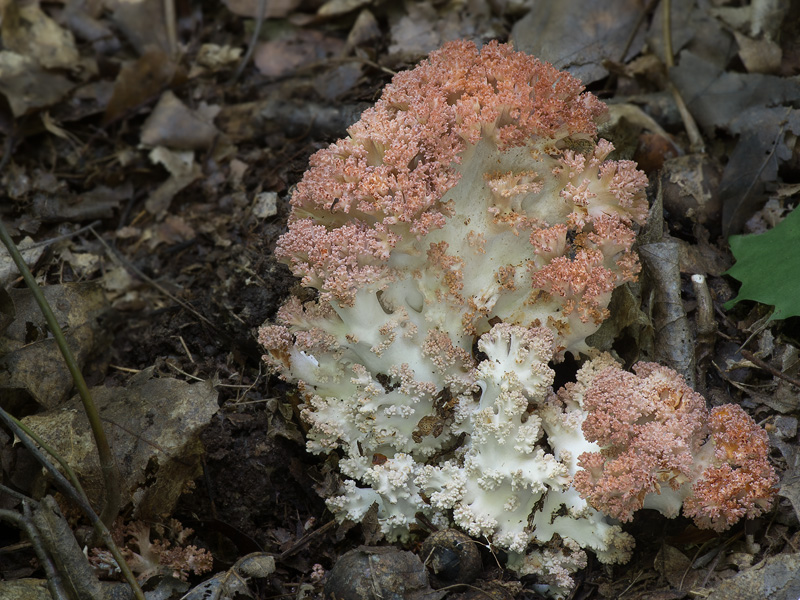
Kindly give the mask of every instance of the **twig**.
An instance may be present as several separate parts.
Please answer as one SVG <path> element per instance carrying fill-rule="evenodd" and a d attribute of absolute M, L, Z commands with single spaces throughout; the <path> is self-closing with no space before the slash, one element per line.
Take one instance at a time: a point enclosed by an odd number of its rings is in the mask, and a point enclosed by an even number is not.
<path fill-rule="evenodd" d="M 742 349 L 741 352 L 742 357 L 751 362 L 758 367 L 767 371 L 774 376 L 784 380 L 800 389 L 800 380 L 794 378 L 786 374 L 759 358 L 749 351 Z"/>
<path fill-rule="evenodd" d="M 30 249 L 49 245 L 65 239 L 68 239 L 89 231 L 95 226 L 101 224 L 101 220 L 97 220 L 87 225 L 76 230 L 53 238 L 51 238 L 34 243 L 24 248 L 26 251 Z"/>
<path fill-rule="evenodd" d="M 184 339 L 181 335 L 177 336 L 181 344 L 183 349 L 188 357 L 191 363 L 195 363 L 195 361 Z"/>
<path fill-rule="evenodd" d="M 120 479 L 118 467 L 104 431 L 100 417 L 82 373 L 74 358 L 61 328 L 49 304 L 8 232 L 4 224 L 0 218 L 0 239 L 6 247 L 43 315 L 68 368 L 80 397 L 92 431 L 98 452 L 106 493 L 105 503 L 100 517 L 107 527 L 111 525 L 119 513 L 120 499 Z"/>
<path fill-rule="evenodd" d="M 667 84 L 669 90 L 672 94 L 675 102 L 680 113 L 689 139 L 690 147 L 693 152 L 700 153 L 705 152 L 705 145 L 696 123 L 684 101 L 680 93 L 670 79 Z M 671 0 L 662 0 L 663 18 L 663 36 L 664 42 L 665 64 L 668 72 L 675 65 L 671 35 Z"/>
<path fill-rule="evenodd" d="M 255 26 L 251 35 L 246 52 L 229 83 L 231 85 L 235 83 L 239 79 L 252 56 L 262 28 L 266 13 L 266 8 L 267 0 L 258 0 L 257 9 L 257 13 L 255 19 Z"/>
<path fill-rule="evenodd" d="M 27 496 L 0 483 L 0 492 L 4 493 L 18 500 L 23 501 L 27 501 L 32 503 L 36 502 Z"/>
<path fill-rule="evenodd" d="M 164 10 L 164 19 L 167 37 L 168 51 L 171 58 L 175 58 L 177 54 L 177 48 L 176 15 L 175 4 L 174 0 L 164 0 L 163 6 Z"/>
<path fill-rule="evenodd" d="M 154 280 L 144 273 L 129 261 L 122 256 L 113 248 L 92 228 L 91 230 L 97 239 L 103 245 L 110 256 L 135 275 L 149 284 L 183 308 L 211 327 L 214 331 L 220 332 L 216 325 L 186 302 L 180 299 Z"/>
<path fill-rule="evenodd" d="M 18 513 L 7 509 L 0 509 L 0 520 L 4 520 L 23 530 L 30 541 L 38 559 L 45 572 L 48 589 L 53 600 L 70 600 L 63 586 L 61 577 L 50 558 L 47 554 L 41 541 L 38 530 L 29 519 Z"/>
<path fill-rule="evenodd" d="M 306 545 L 314 538 L 329 530 L 335 525 L 335 521 L 330 521 L 317 529 L 305 535 L 297 541 L 289 548 L 276 557 L 276 560 L 280 561 L 284 560 L 298 551 Z"/>

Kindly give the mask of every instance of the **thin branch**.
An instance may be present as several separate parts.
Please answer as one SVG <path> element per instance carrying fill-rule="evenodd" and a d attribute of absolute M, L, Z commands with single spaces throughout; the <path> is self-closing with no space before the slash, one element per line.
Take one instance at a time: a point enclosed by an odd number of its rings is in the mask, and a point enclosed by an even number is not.
<path fill-rule="evenodd" d="M 99 219 L 89 224 L 74 231 L 52 238 L 31 244 L 22 250 L 27 250 L 43 246 L 47 246 L 59 241 L 66 239 L 68 239 L 89 231 L 94 227 L 102 223 Z"/>
<path fill-rule="evenodd" d="M 757 357 L 749 351 L 742 349 L 740 352 L 743 357 L 758 367 L 768 372 L 774 376 L 784 380 L 796 387 L 800 388 L 800 380 L 792 377 L 784 373 L 763 360 Z"/>
<path fill-rule="evenodd" d="M 700 153 L 705 152 L 705 145 L 698 127 L 683 99 L 680 93 L 671 80 L 668 83 L 668 88 L 672 95 L 679 111 L 690 143 L 690 147 L 693 152 Z M 670 69 L 675 66 L 674 59 L 673 48 L 671 34 L 671 0 L 662 0 L 663 18 L 663 35 L 665 62 L 668 74 Z"/>
<path fill-rule="evenodd" d="M 174 59 L 177 55 L 178 43 L 177 45 L 176 10 L 174 0 L 164 0 L 163 4 L 164 14 L 164 19 L 167 37 L 168 50 L 170 57 Z"/>
<path fill-rule="evenodd" d="M 34 500 L 26 495 L 19 492 L 0 483 L 0 492 L 1 492 L 14 498 L 21 501 L 25 501 L 36 504 Z"/>
<path fill-rule="evenodd" d="M 217 332 L 222 333 L 214 323 L 196 310 L 191 305 L 177 297 L 153 279 L 149 277 L 129 261 L 122 256 L 113 248 L 92 228 L 92 232 L 96 238 L 105 248 L 111 258 L 119 262 L 123 266 L 135 275 L 152 286 L 180 306 L 194 315 Z"/>
<path fill-rule="evenodd" d="M 250 60 L 254 52 L 255 47 L 258 41 L 266 14 L 266 8 L 267 0 L 258 0 L 257 9 L 257 13 L 255 19 L 255 26 L 251 35 L 245 55 L 240 62 L 229 84 L 234 84 L 239 79 Z"/>
<path fill-rule="evenodd" d="M 0 509 L 0 520 L 4 520 L 23 530 L 30 541 L 39 561 L 45 572 L 48 589 L 53 600 L 69 600 L 69 597 L 64 589 L 61 576 L 57 571 L 52 561 L 44 549 L 38 530 L 29 519 L 18 513 L 7 509 Z"/>

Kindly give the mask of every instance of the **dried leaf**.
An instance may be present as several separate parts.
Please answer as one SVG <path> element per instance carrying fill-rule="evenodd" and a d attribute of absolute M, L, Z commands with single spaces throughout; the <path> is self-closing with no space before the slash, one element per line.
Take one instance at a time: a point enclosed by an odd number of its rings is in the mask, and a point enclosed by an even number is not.
<path fill-rule="evenodd" d="M 790 7 L 790 0 L 753 0 L 741 6 L 724 6 L 711 9 L 711 13 L 721 19 L 731 27 L 745 32 L 754 37 L 763 36 L 774 40 L 778 37 L 786 15 Z"/>
<path fill-rule="evenodd" d="M 734 577 L 716 584 L 711 594 L 706 596 L 706 600 L 751 600 L 755 598 L 768 598 L 772 600 L 794 600 L 800 597 L 800 579 L 797 575 L 800 570 L 800 555 L 793 553 L 788 553 L 769 557 L 755 567 L 743 571 Z"/>
<path fill-rule="evenodd" d="M 33 58 L 25 56 L 3 49 L 0 53 L 0 90 L 6 98 L 14 116 L 19 117 L 36 109 L 47 107 L 61 100 L 75 85 L 62 75 L 48 72 L 41 68 Z"/>
<path fill-rule="evenodd" d="M 116 209 L 124 202 L 130 199 L 133 193 L 133 186 L 129 180 L 125 184 L 113 189 L 101 185 L 78 196 L 68 195 L 63 193 L 49 194 L 40 193 L 35 195 L 33 202 L 33 210 L 43 222 L 87 221 L 111 217 Z"/>
<path fill-rule="evenodd" d="M 163 218 L 174 196 L 183 189 L 202 176 L 202 169 L 194 160 L 194 154 L 190 151 L 173 151 L 163 147 L 157 147 L 150 152 L 149 157 L 155 163 L 159 163 L 165 166 L 171 176 L 155 190 L 147 200 L 145 206 L 149 212 Z"/>
<path fill-rule="evenodd" d="M 325 71 L 315 78 L 314 83 L 314 90 L 323 98 L 329 101 L 333 101 L 341 97 L 351 90 L 359 80 L 363 71 L 363 63 L 353 61 L 337 66 L 331 70 Z"/>
<path fill-rule="evenodd" d="M 164 8 L 161 0 L 105 0 L 104 5 L 112 11 L 112 19 L 141 56 L 153 52 L 162 52 L 169 56 L 170 52 Z"/>
<path fill-rule="evenodd" d="M 33 3 L 10 2 L 5 4 L 0 31 L 4 48 L 33 60 L 45 69 L 74 69 L 80 58 L 72 33 L 64 29 L 44 13 L 37 2 Z"/>
<path fill-rule="evenodd" d="M 50 336 L 44 318 L 29 289 L 11 289 L 9 293 L 14 303 L 16 318 L 0 337 L 0 386 L 5 400 L 15 399 L 21 403 L 29 396 L 42 406 L 50 408 L 62 402 L 73 386 L 73 381 L 54 339 Z M 74 283 L 44 287 L 43 292 L 54 312 L 79 367 L 83 368 L 89 356 L 108 345 L 107 329 L 100 324 L 101 317 L 106 313 L 108 306 L 101 287 L 95 283 Z"/>
<path fill-rule="evenodd" d="M 19 272 L 15 264 L 4 245 L 0 246 L 0 288 L 4 289 L 13 281 L 19 277 Z M 31 247 L 34 243 L 30 237 L 26 237 L 17 244 L 17 246 L 25 263 L 30 268 L 37 262 L 42 255 L 46 247 L 45 245 Z"/>
<path fill-rule="evenodd" d="M 314 30 L 299 30 L 292 35 L 284 38 L 263 42 L 258 44 L 254 53 L 254 62 L 256 66 L 263 75 L 271 77 L 282 77 L 294 72 L 301 67 L 339 54 L 344 49 L 344 41 Z"/>
<path fill-rule="evenodd" d="M 692 564 L 688 557 L 675 547 L 667 545 L 663 545 L 660 549 L 654 561 L 654 567 L 657 572 L 667 579 L 671 586 L 680 590 L 687 590 L 692 588 L 698 580 L 698 574 L 691 569 Z"/>
<path fill-rule="evenodd" d="M 702 3 L 695 0 L 672 0 L 670 15 L 672 49 L 676 56 L 686 50 L 721 69 L 725 68 L 735 56 L 737 47 L 728 29 L 721 24 L 719 20 L 709 14 L 707 3 Z M 654 12 L 646 39 L 647 44 L 662 63 L 665 63 L 664 36 L 664 11 L 659 6 Z"/>
<path fill-rule="evenodd" d="M 479 45 L 485 38 L 501 37 L 499 21 L 492 20 L 489 4 L 474 3 L 471 10 L 462 4 L 454 3 L 435 7 L 432 3 L 418 2 L 406 2 L 406 12 L 390 20 L 391 45 L 388 50 L 390 56 L 387 62 L 393 63 L 417 61 L 439 47 L 447 41 L 458 39 L 466 39 L 476 41 Z"/>
<path fill-rule="evenodd" d="M 746 74 L 726 71 L 705 59 L 698 56 L 691 52 L 685 51 L 680 54 L 680 64 L 671 70 L 670 76 L 686 102 L 693 116 L 703 128 L 713 135 L 715 127 L 726 129 L 749 108 L 761 108 L 800 101 L 800 87 L 794 79 L 761 74 Z"/>
<path fill-rule="evenodd" d="M 739 55 L 748 72 L 753 73 L 776 73 L 780 67 L 782 56 L 782 52 L 780 46 L 775 42 L 769 39 L 763 39 L 759 40 L 748 37 L 738 32 L 734 32 L 739 48 Z"/>
<path fill-rule="evenodd" d="M 218 410 L 217 395 L 210 382 L 188 383 L 171 378 L 154 378 L 151 367 L 131 378 L 124 387 L 109 388 L 103 386 L 92 388 L 91 393 L 101 415 L 121 474 L 123 503 L 134 503 L 134 518 L 145 520 L 157 520 L 170 515 L 185 485 L 199 474 L 203 447 L 199 440 L 199 433 Z M 24 418 L 25 423 L 59 452 L 76 472 L 93 504 L 99 506 L 104 494 L 104 483 L 93 437 L 80 402 L 76 396 L 66 405 L 56 410 Z"/>
<path fill-rule="evenodd" d="M 777 182 L 779 166 L 791 159 L 796 138 L 800 131 L 800 110 L 787 107 L 776 107 L 758 106 L 745 111 L 730 123 L 730 131 L 741 134 L 739 140 L 722 174 L 719 191 L 720 198 L 723 204 L 722 217 L 723 236 L 739 232 L 747 220 L 764 200 L 764 194 L 767 184 Z"/>
<path fill-rule="evenodd" d="M 377 20 L 371 11 L 365 9 L 360 12 L 347 37 L 347 46 L 350 48 L 357 47 L 368 41 L 379 38 L 382 34 Z"/>
<path fill-rule="evenodd" d="M 222 46 L 215 44 L 202 44 L 195 59 L 198 66 L 206 68 L 212 71 L 217 71 L 235 65 L 241 60 L 242 52 L 241 48 L 229 46 Z"/>
<path fill-rule="evenodd" d="M 105 125 L 124 117 L 147 102 L 159 96 L 160 92 L 175 78 L 177 71 L 177 65 L 161 50 L 151 50 L 142 55 L 139 59 L 123 64 L 117 77 L 111 98 L 108 103 L 103 120 Z"/>
<path fill-rule="evenodd" d="M 648 280 L 652 282 L 653 292 L 652 309 L 653 326 L 655 333 L 655 361 L 670 367 L 679 372 L 693 388 L 695 374 L 694 340 L 681 299 L 680 258 L 679 244 L 669 241 L 644 245 L 640 249 L 640 255 Z"/>
<path fill-rule="evenodd" d="M 33 511 L 31 520 L 38 531 L 46 553 L 53 561 L 57 571 L 62 578 L 62 584 L 70 597 L 91 600 L 102 600 L 103 596 L 101 587 L 86 557 L 81 550 L 68 522 L 62 514 L 55 500 L 50 496 L 46 496 Z"/>
<path fill-rule="evenodd" d="M 601 64 L 606 60 L 620 61 L 637 55 L 644 42 L 644 35 L 638 35 L 624 57 L 626 41 L 643 9 L 643 3 L 639 0 L 609 0 L 601 3 L 590 0 L 565 0 L 558 2 L 544 3 L 540 9 L 532 10 L 512 27 L 512 37 L 515 48 L 551 63 L 557 68 L 566 70 L 586 84 L 607 76 L 608 70 Z"/>
<path fill-rule="evenodd" d="M 157 146 L 164 146 L 179 150 L 185 150 L 206 149 L 210 148 L 219 133 L 213 123 L 213 117 L 206 109 L 206 114 L 198 110 L 191 110 L 176 97 L 169 89 L 162 96 L 155 108 L 142 127 L 141 138 L 142 144 L 152 147 Z"/>
<path fill-rule="evenodd" d="M 372 3 L 372 0 L 328 0 L 318 9 L 317 14 L 322 17 L 330 17 L 345 14 Z"/>

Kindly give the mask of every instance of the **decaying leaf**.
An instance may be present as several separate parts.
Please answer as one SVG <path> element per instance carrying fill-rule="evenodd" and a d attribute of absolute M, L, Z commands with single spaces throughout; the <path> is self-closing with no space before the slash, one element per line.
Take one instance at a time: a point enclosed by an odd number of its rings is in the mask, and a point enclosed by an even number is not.
<path fill-rule="evenodd" d="M 52 600 L 52 596 L 48 589 L 46 580 L 42 579 L 24 578 L 23 579 L 0 581 L 0 596 L 6 600 Z"/>
<path fill-rule="evenodd" d="M 259 552 L 246 555 L 237 561 L 229 570 L 219 573 L 210 579 L 197 586 L 184 596 L 182 600 L 234 600 L 238 598 L 254 598 L 253 594 L 249 588 L 248 581 L 253 578 L 258 579 L 269 577 L 275 570 L 275 561 L 273 556 Z"/>
<path fill-rule="evenodd" d="M 112 11 L 112 18 L 116 25 L 122 30 L 126 37 L 136 49 L 140 56 L 153 51 L 162 51 L 169 55 L 172 51 L 169 42 L 168 27 L 163 6 L 159 0 L 106 0 L 105 6 Z"/>
<path fill-rule="evenodd" d="M 642 3 L 638 0 L 615 0 L 597 3 L 592 0 L 565 0 L 567 1 L 544 3 L 541 8 L 532 10 L 514 25 L 512 32 L 513 42 L 516 48 L 551 63 L 558 68 L 566 70 L 587 84 L 606 76 L 608 72 L 602 63 L 606 60 L 618 61 L 635 56 L 643 44 L 644 35 L 639 35 L 631 46 L 626 50 L 626 42 L 642 10 Z"/>
<path fill-rule="evenodd" d="M 721 69 L 725 68 L 736 53 L 737 47 L 729 30 L 720 23 L 709 11 L 708 3 L 700 3 L 695 0 L 672 0 L 670 16 L 672 51 L 677 56 L 688 51 Z M 659 5 L 653 14 L 653 18 L 646 38 L 647 44 L 663 64 L 666 60 L 664 38 L 664 14 L 663 5 Z"/>
<path fill-rule="evenodd" d="M 625 343 L 624 348 L 617 348 L 618 354 L 627 362 L 633 363 L 637 361 L 650 359 L 653 355 L 654 342 L 653 335 L 653 326 L 647 314 L 642 311 L 642 301 L 640 295 L 640 286 L 623 285 L 614 290 L 609 307 L 611 315 L 587 341 L 594 348 L 604 351 L 610 351 L 617 340 L 621 339 L 633 341 L 629 344 Z"/>
<path fill-rule="evenodd" d="M 738 32 L 734 32 L 739 48 L 739 56 L 747 69 L 749 73 L 776 73 L 781 65 L 782 53 L 780 46 L 775 41 L 768 39 L 754 39 L 746 36 Z"/>
<path fill-rule="evenodd" d="M 677 243 L 668 241 L 643 245 L 639 251 L 643 266 L 653 289 L 652 314 L 655 339 L 655 347 L 654 360 L 678 371 L 692 387 L 695 377 L 694 340 L 690 330 L 689 323 L 681 299 L 680 260 L 680 249 Z"/>
<path fill-rule="evenodd" d="M 105 111 L 104 118 L 104 123 L 109 124 L 130 114 L 147 102 L 157 98 L 161 92 L 176 76 L 177 66 L 163 50 L 151 49 L 146 52 L 136 60 L 125 63 L 120 70 L 114 85 L 114 89 Z"/>
<path fill-rule="evenodd" d="M 472 7 L 458 2 L 439 5 L 425 2 L 405 2 L 405 11 L 396 13 L 390 21 L 391 39 L 388 62 L 392 63 L 413 62 L 425 56 L 446 42 L 457 39 L 466 39 L 478 42 L 499 35 L 501 26 L 499 22 L 493 19 L 488 3 L 472 3 Z"/>
<path fill-rule="evenodd" d="M 723 581 L 717 585 L 710 595 L 706 596 L 707 600 L 750 600 L 754 598 L 768 598 L 774 600 L 793 600 L 800 597 L 800 578 L 796 577 L 800 569 L 800 555 L 795 553 L 770 556 L 756 566 L 743 571 L 733 578 Z"/>
<path fill-rule="evenodd" d="M 684 590 L 693 589 L 697 583 L 700 575 L 692 569 L 692 562 L 687 556 L 676 547 L 665 544 L 662 546 L 654 560 L 654 569 L 661 574 L 670 583 L 673 588 L 680 590 Z"/>
<path fill-rule="evenodd" d="M 35 109 L 46 107 L 53 104 L 64 97 L 75 85 L 62 75 L 44 70 L 32 58 L 2 49 L 0 53 L 0 91 L 6 98 L 15 117 L 19 117 Z"/>
<path fill-rule="evenodd" d="M 43 407 L 53 408 L 63 401 L 73 386 L 73 381 L 61 354 L 48 330 L 40 310 L 28 289 L 11 289 L 9 293 L 14 304 L 16 317 L 0 338 L 0 390 L 7 406 L 24 402 L 30 397 Z M 83 368 L 89 356 L 105 348 L 109 342 L 107 329 L 99 322 L 109 307 L 100 285 L 93 282 L 45 286 L 43 292 L 54 312 L 79 367 Z"/>
<path fill-rule="evenodd" d="M 382 598 L 403 598 L 407 600 L 440 600 L 448 592 L 434 590 L 430 587 L 425 567 L 419 557 L 411 552 L 405 551 L 390 547 L 368 546 L 361 546 L 342 555 L 331 570 L 325 584 L 325 596 L 342 600 L 370 600 Z"/>
<path fill-rule="evenodd" d="M 713 135 L 715 128 L 728 129 L 733 121 L 749 108 L 773 106 L 795 102 L 800 98 L 800 86 L 790 78 L 784 78 L 756 73 L 748 74 L 726 71 L 708 60 L 685 50 L 680 56 L 678 65 L 671 70 L 671 77 L 685 100 L 693 116 L 704 129 Z"/>
<path fill-rule="evenodd" d="M 794 510 L 795 516 L 800 516 L 800 452 L 791 438 L 788 442 L 772 438 L 772 444 L 779 448 L 787 465 L 787 470 L 782 476 L 779 494 L 789 500 Z M 796 393 L 794 389 L 793 402 L 789 408 L 793 411 L 797 410 Z M 795 438 L 797 432 L 795 427 L 794 435 L 790 437 Z"/>
<path fill-rule="evenodd" d="M 242 50 L 241 48 L 229 46 L 222 46 L 215 44 L 203 44 L 198 52 L 196 59 L 196 69 L 208 69 L 215 71 L 236 65 L 241 60 Z"/>
<path fill-rule="evenodd" d="M 217 410 L 217 393 L 210 382 L 189 383 L 172 378 L 155 378 L 152 367 L 136 375 L 122 388 L 96 387 L 91 390 L 120 470 L 123 504 L 132 504 L 134 519 L 159 521 L 170 515 L 186 484 L 198 476 L 203 449 L 198 435 Z M 58 451 L 76 472 L 90 500 L 96 506 L 100 505 L 105 490 L 93 437 L 79 399 L 75 397 L 57 410 L 28 417 L 24 420 L 28 426 Z"/>
<path fill-rule="evenodd" d="M 187 150 L 206 149 L 210 147 L 219 133 L 213 123 L 213 118 L 220 109 L 206 105 L 197 110 L 191 110 L 169 90 L 164 93 L 156 106 L 142 127 L 141 138 L 142 144 L 152 147 L 157 146 L 164 146 L 179 150 Z"/>
<path fill-rule="evenodd" d="M 190 151 L 174 151 L 162 146 L 153 149 L 149 155 L 152 162 L 161 164 L 170 172 L 170 177 L 157 188 L 146 201 L 145 206 L 149 212 L 160 217 L 164 216 L 174 196 L 193 182 L 201 177 L 203 169 L 194 161 L 194 153 Z"/>
<path fill-rule="evenodd" d="M 0 246 L 0 288 L 5 288 L 15 279 L 19 276 L 19 272 L 16 266 L 4 245 Z M 45 249 L 45 245 L 34 246 L 33 240 L 29 237 L 26 237 L 16 244 L 26 264 L 30 268 L 39 260 Z"/>
<path fill-rule="evenodd" d="M 70 69 L 76 66 L 80 57 L 72 33 L 64 29 L 44 13 L 38 2 L 23 3 L 19 2 L 6 2 L 4 7 L 0 29 L 4 48 L 33 60 L 45 69 Z"/>
<path fill-rule="evenodd" d="M 745 111 L 730 123 L 730 131 L 740 134 L 740 138 L 723 172 L 719 192 L 723 205 L 722 220 L 723 234 L 737 233 L 764 200 L 764 194 L 767 184 L 777 182 L 779 166 L 791 159 L 800 129 L 800 110 L 787 107 L 774 107 L 758 106 Z"/>
<path fill-rule="evenodd" d="M 265 18 L 284 18 L 297 8 L 300 4 L 302 0 L 271 0 L 266 3 L 264 15 Z M 256 17 L 258 13 L 259 0 L 224 0 L 225 6 L 233 13 L 240 16 L 252 18 Z"/>
<path fill-rule="evenodd" d="M 790 7 L 790 0 L 752 0 L 740 6 L 722 6 L 711 9 L 711 12 L 732 27 L 746 32 L 752 36 L 763 36 L 768 39 L 775 39 L 779 34 L 784 19 Z"/>
<path fill-rule="evenodd" d="M 68 523 L 52 496 L 46 496 L 34 509 L 31 520 L 38 531 L 44 547 L 48 555 L 54 561 L 57 571 L 63 578 L 62 584 L 70 597 L 91 600 L 101 600 L 103 596 L 102 590 Z"/>
<path fill-rule="evenodd" d="M 792 156 L 792 148 L 787 146 L 791 133 L 800 133 L 800 112 L 790 107 L 800 99 L 800 86 L 791 79 L 757 73 L 744 74 L 726 71 L 721 67 L 685 50 L 680 57 L 680 64 L 671 70 L 671 76 L 693 115 L 708 134 L 713 136 L 718 128 L 739 136 L 739 140 L 723 173 L 720 185 L 720 197 L 723 203 L 722 229 L 725 236 L 738 232 L 763 198 L 765 184 L 777 180 L 778 166 Z"/>
<path fill-rule="evenodd" d="M 41 193 L 35 195 L 33 201 L 34 210 L 40 219 L 44 222 L 86 221 L 111 217 L 118 208 L 126 201 L 130 199 L 133 193 L 133 187 L 129 181 L 116 188 L 110 188 L 102 185 L 79 195 L 68 194 L 63 192 L 53 194 Z"/>
<path fill-rule="evenodd" d="M 319 16 L 330 17 L 345 14 L 372 3 L 372 0 L 328 0 L 318 9 L 317 13 Z"/>
<path fill-rule="evenodd" d="M 338 55 L 344 47 L 344 41 L 313 30 L 299 30 L 291 34 L 280 38 L 259 43 L 256 47 L 254 55 L 254 63 L 262 74 L 271 77 L 278 77 L 285 76 L 304 66 Z"/>

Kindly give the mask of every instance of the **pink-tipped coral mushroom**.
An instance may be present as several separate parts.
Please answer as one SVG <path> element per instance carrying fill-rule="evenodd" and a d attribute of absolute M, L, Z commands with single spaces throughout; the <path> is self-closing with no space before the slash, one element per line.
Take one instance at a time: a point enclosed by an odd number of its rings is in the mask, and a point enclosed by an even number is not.
<path fill-rule="evenodd" d="M 710 416 L 711 437 L 707 445 L 709 455 L 712 451 L 714 456 L 705 456 L 701 464 L 708 465 L 694 483 L 691 496 L 684 501 L 684 514 L 693 518 L 698 526 L 723 531 L 744 516 L 752 518 L 769 509 L 777 489 L 778 479 L 767 458 L 769 450 L 767 434 L 738 405 L 725 405 L 712 409 Z"/>
<path fill-rule="evenodd" d="M 632 162 L 608 160 L 613 145 L 594 137 L 607 109 L 574 78 L 505 45 L 452 42 L 411 71 L 397 74 L 375 106 L 365 112 L 346 138 L 315 154 L 293 197 L 288 231 L 279 241 L 275 254 L 315 293 L 311 302 L 290 299 L 260 334 L 266 362 L 286 380 L 297 383 L 304 399 L 303 416 L 310 425 L 307 448 L 314 453 L 341 451 L 340 470 L 347 479 L 327 504 L 337 517 L 358 520 L 375 504 L 382 530 L 390 540 L 406 537 L 419 512 L 439 525 L 454 523 L 515 555 L 518 571 L 546 576 L 544 565 L 560 561 L 568 573 L 585 560 L 582 548 L 591 548 L 607 564 L 627 559 L 633 540 L 579 497 L 570 484 L 577 463 L 574 448 L 588 448 L 575 418 L 539 416 L 554 378 L 549 362 L 590 350 L 586 342 L 606 318 L 613 289 L 635 279 L 640 266 L 632 249 L 636 229 L 647 217 L 646 178 Z"/>
<path fill-rule="evenodd" d="M 588 414 L 582 426 L 586 439 L 600 445 L 600 452 L 584 452 L 578 459 L 583 470 L 575 474 L 574 487 L 598 510 L 623 521 L 630 520 L 634 512 L 642 508 L 655 508 L 670 518 L 676 516 L 683 503 L 684 514 L 693 518 L 699 527 L 724 530 L 744 516 L 754 517 L 768 509 L 777 489 L 777 476 L 768 462 L 768 443 L 766 433 L 738 406 L 726 405 L 713 409 L 709 418 L 704 398 L 689 388 L 677 372 L 654 363 L 640 363 L 634 366 L 635 375 L 611 365 L 600 371 L 583 394 L 583 408 Z"/>
<path fill-rule="evenodd" d="M 276 253 L 307 286 L 319 289 L 321 303 L 344 307 L 354 307 L 359 292 L 382 293 L 382 303 L 390 312 L 406 305 L 432 319 L 430 304 L 454 317 L 435 324 L 462 348 L 471 347 L 473 335 L 487 332 L 492 318 L 527 326 L 539 321 L 558 331 L 557 350 L 585 351 L 585 340 L 606 316 L 612 289 L 634 279 L 639 267 L 631 248 L 634 238 L 632 226 L 646 220 L 645 177 L 631 161 L 606 161 L 614 146 L 603 139 L 595 145 L 596 123 L 605 118 L 606 107 L 592 95 L 583 93 L 579 81 L 543 62 L 493 42 L 479 50 L 470 42 L 451 42 L 414 69 L 395 76 L 378 103 L 347 131 L 350 136 L 315 154 L 293 197 L 288 232 L 279 241 Z M 266 331 L 267 348 L 274 335 Z"/>

